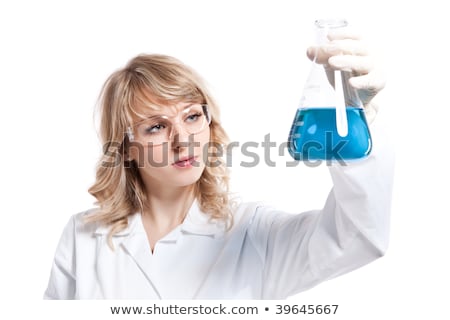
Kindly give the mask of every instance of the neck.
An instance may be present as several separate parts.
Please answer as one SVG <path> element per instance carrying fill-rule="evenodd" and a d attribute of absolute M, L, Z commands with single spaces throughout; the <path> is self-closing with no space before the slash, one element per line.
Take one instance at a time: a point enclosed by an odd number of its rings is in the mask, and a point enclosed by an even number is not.
<path fill-rule="evenodd" d="M 143 215 L 143 219 L 145 219 L 158 227 L 163 229 L 172 228 L 182 223 L 195 198 L 195 185 L 176 188 L 153 188 L 152 192 L 148 194 L 148 198 Z"/>

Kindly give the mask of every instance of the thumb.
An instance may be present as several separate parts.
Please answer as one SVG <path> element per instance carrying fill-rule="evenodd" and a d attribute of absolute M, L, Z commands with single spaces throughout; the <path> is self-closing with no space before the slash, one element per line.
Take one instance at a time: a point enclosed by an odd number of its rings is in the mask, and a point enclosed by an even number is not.
<path fill-rule="evenodd" d="M 330 44 L 326 45 L 318 46 L 314 46 L 308 47 L 306 53 L 308 58 L 313 61 L 315 58 L 315 62 L 319 64 L 327 64 L 330 57 L 340 53 L 340 52 L 339 48 L 334 45 Z"/>

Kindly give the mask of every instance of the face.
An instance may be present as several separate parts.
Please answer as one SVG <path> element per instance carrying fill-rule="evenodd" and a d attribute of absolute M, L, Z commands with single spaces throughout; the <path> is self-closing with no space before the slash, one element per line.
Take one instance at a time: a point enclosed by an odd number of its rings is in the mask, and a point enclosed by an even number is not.
<path fill-rule="evenodd" d="M 184 187 L 193 185 L 200 177 L 205 167 L 203 151 L 210 140 L 210 129 L 208 123 L 205 123 L 202 130 L 198 133 L 197 121 L 202 121 L 201 117 L 205 117 L 200 104 L 182 102 L 177 104 L 163 107 L 157 110 L 147 109 L 138 111 L 146 115 L 146 120 L 136 120 L 132 130 L 133 138 L 128 151 L 129 159 L 135 161 L 146 186 L 150 190 L 156 188 L 160 189 L 166 187 Z M 189 132 L 197 132 L 193 134 Z"/>

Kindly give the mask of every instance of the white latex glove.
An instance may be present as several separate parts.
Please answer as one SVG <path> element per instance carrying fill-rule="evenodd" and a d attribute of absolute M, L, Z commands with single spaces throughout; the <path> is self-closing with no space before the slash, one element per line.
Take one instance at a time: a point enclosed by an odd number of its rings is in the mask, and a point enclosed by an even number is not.
<path fill-rule="evenodd" d="M 317 52 L 317 57 L 316 62 L 325 66 L 330 82 L 334 83 L 334 70 L 339 70 L 351 72 L 352 76 L 349 80 L 349 84 L 357 90 L 360 99 L 364 106 L 367 120 L 370 124 L 374 119 L 378 110 L 378 106 L 371 100 L 385 87 L 385 82 L 384 77 L 379 69 L 375 67 L 375 63 L 374 58 L 370 55 L 366 46 L 360 36 L 348 30 L 330 31 L 328 35 L 329 42 L 319 47 L 315 46 L 309 47 L 307 51 L 308 56 L 312 61 Z"/>

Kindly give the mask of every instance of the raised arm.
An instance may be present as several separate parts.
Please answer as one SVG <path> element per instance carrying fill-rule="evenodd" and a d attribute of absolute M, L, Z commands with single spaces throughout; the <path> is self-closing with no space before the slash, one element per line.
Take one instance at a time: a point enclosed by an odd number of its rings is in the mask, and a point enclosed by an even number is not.
<path fill-rule="evenodd" d="M 389 236 L 389 221 L 391 202 L 394 162 L 393 152 L 382 126 L 374 120 L 377 109 L 372 99 L 384 86 L 384 80 L 379 76 L 379 72 L 373 69 L 375 65 L 362 45 L 358 37 L 341 34 L 330 35 L 331 42 L 324 47 L 308 49 L 308 54 L 319 49 L 322 63 L 328 63 L 327 68 L 349 71 L 355 75 L 350 82 L 357 89 L 366 109 L 367 117 L 371 125 L 373 144 L 372 152 L 366 159 L 350 162 L 333 164 L 329 169 L 333 183 L 333 187 L 322 210 L 312 211 L 295 215 L 283 213 L 266 207 L 260 207 L 255 215 L 249 232 L 255 244 L 263 254 L 264 268 L 264 281 L 262 297 L 267 298 L 284 298 L 309 288 L 323 281 L 353 270 L 370 262 L 383 255 L 387 248 Z"/>

